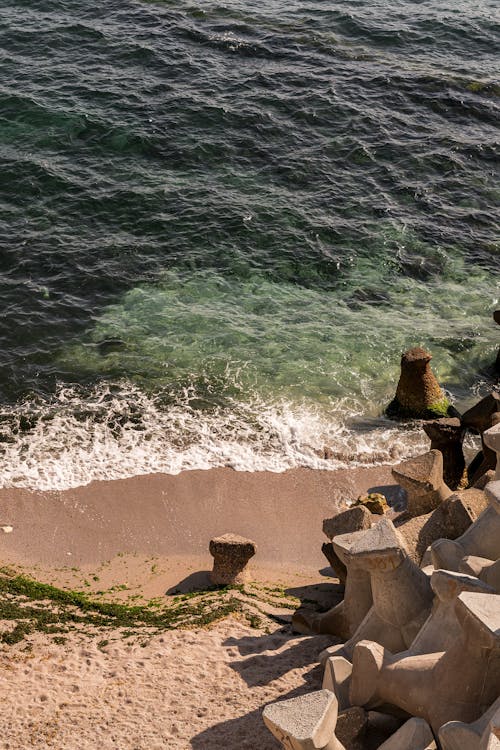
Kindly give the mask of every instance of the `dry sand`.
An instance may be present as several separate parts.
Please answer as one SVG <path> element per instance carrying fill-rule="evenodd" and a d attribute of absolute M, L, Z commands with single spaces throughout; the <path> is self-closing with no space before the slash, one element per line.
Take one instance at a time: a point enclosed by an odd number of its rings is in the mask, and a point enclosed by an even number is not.
<path fill-rule="evenodd" d="M 263 725 L 260 715 L 263 704 L 319 687 L 321 674 L 314 664 L 319 651 L 331 641 L 326 637 L 303 638 L 292 635 L 289 628 L 267 620 L 267 630 L 251 629 L 247 622 L 232 617 L 205 629 L 171 631 L 145 639 L 125 639 L 118 633 L 70 633 L 66 642 L 58 646 L 50 635 L 37 633 L 15 646 L 0 647 L 0 695 L 4 718 L 0 747 L 10 750 L 51 747 L 60 750 L 156 750 L 242 748 L 265 750 L 279 747 Z M 300 597 L 314 591 L 316 598 L 336 587 L 318 573 L 327 563 L 321 552 L 321 522 L 362 492 L 392 484 L 390 466 L 334 472 L 295 470 L 279 474 L 246 474 L 224 469 L 188 472 L 177 476 L 155 475 L 110 482 L 99 482 L 64 492 L 47 493 L 0 489 L 0 524 L 13 527 L 11 533 L 0 533 L 2 563 L 14 565 L 42 580 L 91 590 L 128 587 L 112 596 L 150 598 L 176 589 L 187 590 L 205 585 L 211 561 L 207 550 L 210 537 L 230 530 L 256 540 L 259 549 L 252 571 L 253 580 L 281 585 Z"/>
<path fill-rule="evenodd" d="M 51 643 L 46 636 L 34 637 L 31 652 L 23 646 L 4 647 L 0 653 L 0 699 L 4 718 L 1 734 L 0 747 L 6 750 L 17 750 L 54 748 L 61 750 L 215 750 L 222 749 L 275 750 L 280 747 L 265 728 L 260 715 L 263 704 L 320 687 L 321 672 L 314 662 L 321 648 L 330 642 L 326 637 L 300 638 L 277 630 L 271 634 L 252 629 L 232 617 L 208 629 L 189 631 L 171 631 L 153 638 L 144 647 L 138 642 L 130 643 L 120 638 L 99 649 L 101 635 L 93 637 L 72 635 L 62 647 Z"/>

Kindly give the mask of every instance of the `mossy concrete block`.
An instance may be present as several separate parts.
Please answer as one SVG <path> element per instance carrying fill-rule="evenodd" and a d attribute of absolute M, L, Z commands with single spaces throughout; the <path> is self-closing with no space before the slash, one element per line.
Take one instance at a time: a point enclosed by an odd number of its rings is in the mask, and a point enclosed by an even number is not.
<path fill-rule="evenodd" d="M 389 417 L 404 419 L 414 418 L 421 419 L 434 419 L 447 416 L 455 416 L 451 412 L 452 408 L 430 367 L 432 355 L 421 347 L 415 347 L 405 352 L 401 359 L 401 372 L 395 397 L 387 408 L 386 412 Z"/>

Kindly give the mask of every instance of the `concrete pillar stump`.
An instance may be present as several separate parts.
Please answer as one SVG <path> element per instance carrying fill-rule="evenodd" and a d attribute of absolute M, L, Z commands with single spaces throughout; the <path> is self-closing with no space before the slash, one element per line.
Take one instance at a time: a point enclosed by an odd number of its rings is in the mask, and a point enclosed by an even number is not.
<path fill-rule="evenodd" d="M 248 579 L 248 574 L 246 568 L 248 562 L 255 554 L 257 550 L 256 544 L 252 541 L 232 533 L 228 533 L 218 537 L 214 538 L 210 541 L 209 550 L 214 559 L 213 569 L 210 575 L 211 581 L 216 585 L 236 585 L 244 583 Z"/>

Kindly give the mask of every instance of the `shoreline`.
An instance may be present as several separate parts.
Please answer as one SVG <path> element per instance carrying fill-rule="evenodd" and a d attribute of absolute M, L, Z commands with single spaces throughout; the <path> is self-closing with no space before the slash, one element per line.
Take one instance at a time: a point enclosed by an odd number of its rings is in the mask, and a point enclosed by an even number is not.
<path fill-rule="evenodd" d="M 106 582 L 108 589 L 130 579 L 142 594 L 154 596 L 179 586 L 200 583 L 213 564 L 207 548 L 211 537 L 230 531 L 255 540 L 258 549 L 251 568 L 255 580 L 286 581 L 290 576 L 301 579 L 319 578 L 318 571 L 328 566 L 321 551 L 323 519 L 334 515 L 344 508 L 346 502 L 371 489 L 394 485 L 389 465 L 379 466 L 325 471 L 310 469 L 292 469 L 282 473 L 262 472 L 238 472 L 229 468 L 187 471 L 176 475 L 152 474 L 120 480 L 98 481 L 73 489 L 52 492 L 17 489 L 0 489 L 0 525 L 13 528 L 10 533 L 0 532 L 3 565 L 14 565 L 45 580 L 71 587 L 99 571 L 99 586 Z M 160 576 L 146 575 L 153 567 L 162 571 Z"/>

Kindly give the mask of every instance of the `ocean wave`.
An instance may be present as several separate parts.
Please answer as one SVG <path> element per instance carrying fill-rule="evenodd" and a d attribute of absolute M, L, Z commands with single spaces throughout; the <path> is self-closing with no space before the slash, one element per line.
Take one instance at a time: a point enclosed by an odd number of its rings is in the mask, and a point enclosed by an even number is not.
<path fill-rule="evenodd" d="M 113 384 L 102 383 L 86 393 L 79 387 L 61 386 L 51 399 L 34 399 L 0 410 L 0 487 L 21 487 L 42 490 L 61 490 L 86 484 L 96 480 L 109 480 L 157 472 L 173 474 L 186 470 L 228 467 L 241 471 L 268 471 L 279 472 L 298 467 L 331 470 L 356 466 L 391 463 L 426 450 L 429 441 L 418 427 L 402 427 L 382 419 L 371 423 L 356 424 L 360 414 L 353 404 L 340 403 L 328 413 L 304 404 L 294 404 L 283 400 L 265 404 L 257 397 L 246 403 L 234 402 L 231 407 L 199 409 L 195 387 L 187 387 L 172 403 L 165 403 L 164 394 L 150 395 L 126 381 Z"/>
<path fill-rule="evenodd" d="M 347 0 L 339 10 L 319 2 L 203 4 L 176 2 L 26 0 L 3 7 L 0 101 L 0 299 L 0 386 L 1 478 L 9 486 L 67 487 L 99 478 L 218 465 L 279 470 L 297 465 L 327 468 L 409 454 L 423 437 L 373 417 L 392 396 L 401 350 L 419 343 L 431 349 L 436 372 L 461 408 L 496 356 L 499 341 L 490 313 L 498 304 L 497 182 L 492 164 L 499 147 L 494 121 L 498 105 L 496 45 L 498 26 L 487 1 L 472 5 L 444 0 L 405 4 L 398 0 Z M 112 337 L 125 343 L 121 350 L 103 351 L 102 342 Z M 46 395 L 19 402 L 28 392 Z M 233 368 L 244 370 L 236 387 Z M 325 445 L 331 459 L 320 458 Z"/>

